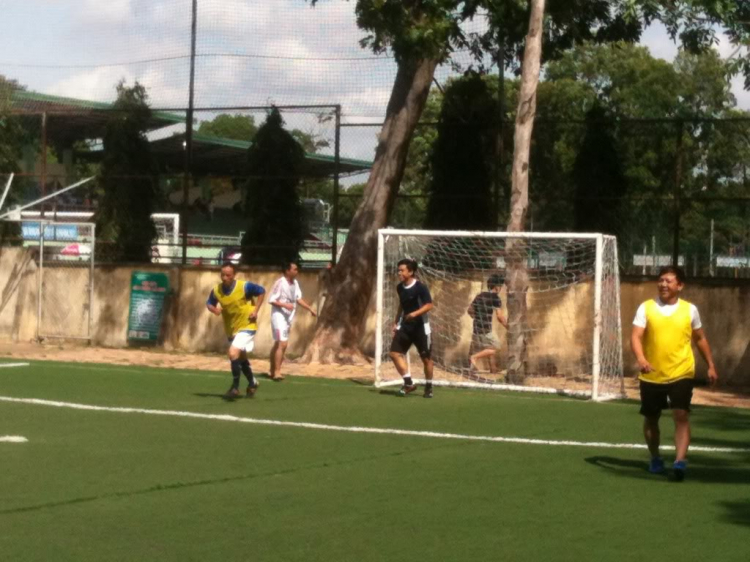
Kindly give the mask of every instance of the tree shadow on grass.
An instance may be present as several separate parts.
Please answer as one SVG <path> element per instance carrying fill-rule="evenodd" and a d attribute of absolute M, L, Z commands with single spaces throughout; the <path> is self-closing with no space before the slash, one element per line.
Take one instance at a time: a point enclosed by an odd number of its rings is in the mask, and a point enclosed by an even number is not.
<path fill-rule="evenodd" d="M 703 407 L 699 406 L 694 408 L 694 415 L 699 426 L 718 430 L 724 432 L 735 432 L 737 431 L 746 432 L 750 431 L 750 409 L 723 408 L 715 407 Z"/>
<path fill-rule="evenodd" d="M 712 484 L 750 484 L 750 470 L 746 467 L 739 468 L 731 465 L 726 461 L 722 467 L 714 461 L 703 462 L 703 457 L 693 457 L 689 460 L 686 480 L 693 482 Z M 626 459 L 609 456 L 594 456 L 586 458 L 585 462 L 608 471 L 619 476 L 643 480 L 656 480 L 663 479 L 673 481 L 670 462 L 665 462 L 667 470 L 662 474 L 652 474 L 648 472 L 648 464 L 646 460 L 640 460 Z"/>
<path fill-rule="evenodd" d="M 728 523 L 739 525 L 750 526 L 750 498 L 744 501 L 720 502 L 718 503 L 727 511 L 723 516 L 723 520 Z"/>

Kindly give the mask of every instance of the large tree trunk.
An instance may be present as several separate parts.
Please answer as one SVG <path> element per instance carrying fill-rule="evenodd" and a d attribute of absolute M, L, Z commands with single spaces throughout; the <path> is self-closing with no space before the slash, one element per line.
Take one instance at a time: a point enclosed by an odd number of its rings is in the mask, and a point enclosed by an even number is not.
<path fill-rule="evenodd" d="M 337 362 L 349 363 L 365 361 L 359 349 L 362 326 L 372 293 L 376 274 L 377 230 L 385 226 L 394 205 L 405 167 L 408 150 L 413 133 L 425 106 L 437 63 L 433 58 L 400 63 L 387 109 L 385 122 L 380 133 L 374 162 L 362 200 L 355 214 L 339 262 L 334 269 L 332 279 L 332 290 L 320 314 L 315 336 L 302 360 L 324 363 Z"/>
<path fill-rule="evenodd" d="M 529 163 L 531 141 L 536 109 L 536 95 L 540 72 L 542 39 L 545 0 L 531 0 L 531 10 L 528 33 L 526 37 L 520 89 L 515 128 L 515 135 L 510 216 L 507 230 L 511 232 L 520 232 L 525 230 L 528 205 Z M 521 384 L 526 376 L 527 358 L 526 354 L 527 296 L 529 281 L 527 269 L 526 250 L 527 242 L 522 239 L 509 239 L 506 248 L 506 282 L 508 289 L 508 367 L 507 378 L 509 382 Z"/>

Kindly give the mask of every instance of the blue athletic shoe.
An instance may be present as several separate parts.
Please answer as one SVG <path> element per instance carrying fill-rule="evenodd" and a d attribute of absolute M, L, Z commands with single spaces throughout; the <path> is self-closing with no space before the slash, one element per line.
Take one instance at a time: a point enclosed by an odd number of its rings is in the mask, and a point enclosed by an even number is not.
<path fill-rule="evenodd" d="M 665 471 L 664 462 L 661 457 L 653 457 L 650 462 L 648 469 L 650 473 L 655 474 L 660 474 Z"/>
<path fill-rule="evenodd" d="M 684 480 L 687 468 L 686 461 L 676 461 L 673 465 L 674 477 L 675 481 L 680 482 Z"/>

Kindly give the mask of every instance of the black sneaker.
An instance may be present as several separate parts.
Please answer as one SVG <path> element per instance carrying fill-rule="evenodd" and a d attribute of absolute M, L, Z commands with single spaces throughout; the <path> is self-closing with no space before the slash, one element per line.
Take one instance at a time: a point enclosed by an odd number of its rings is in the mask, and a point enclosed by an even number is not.
<path fill-rule="evenodd" d="M 232 387 L 224 394 L 224 399 L 233 399 L 239 397 L 240 392 L 238 388 Z"/>
<path fill-rule="evenodd" d="M 260 384 L 256 381 L 254 385 L 249 385 L 246 390 L 246 397 L 249 398 L 253 398 L 256 393 L 258 389 L 259 385 Z"/>
<path fill-rule="evenodd" d="M 413 385 L 403 385 L 399 391 L 398 392 L 399 395 L 404 396 L 416 390 L 417 389 L 417 385 L 415 384 L 411 384 Z"/>
<path fill-rule="evenodd" d="M 432 387 L 426 387 L 424 391 L 423 397 L 426 398 L 433 398 L 433 391 Z"/>

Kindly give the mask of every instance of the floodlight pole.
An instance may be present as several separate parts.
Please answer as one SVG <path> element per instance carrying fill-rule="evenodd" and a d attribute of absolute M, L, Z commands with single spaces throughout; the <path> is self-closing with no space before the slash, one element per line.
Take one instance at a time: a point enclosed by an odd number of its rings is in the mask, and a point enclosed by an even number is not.
<path fill-rule="evenodd" d="M 683 149 L 684 122 L 679 120 L 676 143 L 676 153 L 674 177 L 674 209 L 673 232 L 673 245 L 672 266 L 679 267 L 680 241 L 681 186 L 682 181 Z"/>
<path fill-rule="evenodd" d="M 504 139 L 505 91 L 504 76 L 505 54 L 505 40 L 502 28 L 498 33 L 498 50 L 497 54 L 498 76 L 498 91 L 497 95 L 498 113 L 498 128 L 496 136 L 495 148 L 496 152 L 495 157 L 494 199 L 493 220 L 494 229 L 499 231 L 500 223 L 500 206 L 501 194 L 504 177 Z"/>
<path fill-rule="evenodd" d="M 337 262 L 338 250 L 337 240 L 338 236 L 339 206 L 340 176 L 340 144 L 341 122 L 341 105 L 335 105 L 335 147 L 334 164 L 333 217 L 332 240 L 332 252 L 331 261 L 334 266 Z"/>
<path fill-rule="evenodd" d="M 192 0 L 191 46 L 189 90 L 189 100 L 186 118 L 185 151 L 183 186 L 183 203 L 180 223 L 182 232 L 182 263 L 184 266 L 187 262 L 188 228 L 188 217 L 189 191 L 192 167 L 193 133 L 194 95 L 195 69 L 197 29 L 197 0 Z"/>
<path fill-rule="evenodd" d="M 47 113 L 43 111 L 41 118 L 41 140 L 42 144 L 41 151 L 41 193 L 43 197 L 46 196 L 47 174 L 47 153 L 48 149 L 47 128 Z M 41 205 L 40 211 L 44 214 L 44 205 Z"/>

